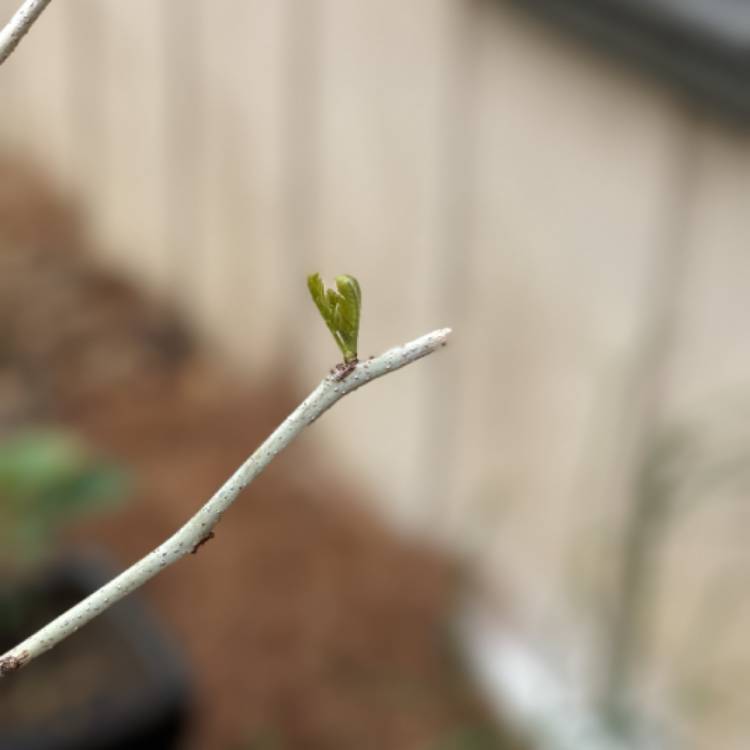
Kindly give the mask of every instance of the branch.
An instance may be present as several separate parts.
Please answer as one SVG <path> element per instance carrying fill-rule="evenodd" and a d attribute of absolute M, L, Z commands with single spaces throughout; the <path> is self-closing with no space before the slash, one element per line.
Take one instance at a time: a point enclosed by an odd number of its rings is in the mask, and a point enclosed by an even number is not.
<path fill-rule="evenodd" d="M 52 0 L 25 0 L 19 9 L 11 19 L 0 32 L 0 65 L 4 62 L 14 50 L 18 44 L 47 6 Z"/>
<path fill-rule="evenodd" d="M 16 671 L 61 641 L 166 568 L 197 549 L 213 535 L 213 529 L 244 488 L 260 474 L 279 452 L 288 446 L 304 427 L 311 424 L 344 396 L 373 380 L 414 362 L 444 346 L 451 331 L 447 328 L 435 331 L 402 346 L 396 347 L 375 358 L 335 369 L 318 386 L 235 472 L 203 507 L 171 537 L 129 568 L 14 648 L 0 657 L 0 676 Z"/>

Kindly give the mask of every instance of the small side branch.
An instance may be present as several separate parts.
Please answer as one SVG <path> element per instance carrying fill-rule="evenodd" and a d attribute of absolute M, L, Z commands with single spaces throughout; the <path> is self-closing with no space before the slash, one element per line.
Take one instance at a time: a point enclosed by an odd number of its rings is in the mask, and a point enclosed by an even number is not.
<path fill-rule="evenodd" d="M 447 328 L 435 331 L 404 345 L 392 349 L 375 358 L 359 363 L 342 380 L 331 374 L 304 400 L 186 524 L 159 546 L 129 568 L 20 644 L 0 657 L 0 677 L 16 671 L 57 644 L 173 563 L 195 551 L 213 535 L 213 530 L 226 510 L 233 504 L 242 490 L 260 474 L 279 452 L 283 450 L 306 426 L 311 424 L 343 397 L 373 380 L 414 362 L 444 346 L 451 331 Z"/>
<path fill-rule="evenodd" d="M 14 50 L 18 44 L 51 1 L 52 0 L 25 0 L 19 9 L 0 32 L 0 65 L 4 62 Z"/>

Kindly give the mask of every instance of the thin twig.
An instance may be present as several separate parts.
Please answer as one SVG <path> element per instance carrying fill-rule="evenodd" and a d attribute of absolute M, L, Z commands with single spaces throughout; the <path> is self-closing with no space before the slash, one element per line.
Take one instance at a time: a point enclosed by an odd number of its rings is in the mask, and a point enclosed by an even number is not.
<path fill-rule="evenodd" d="M 0 65 L 8 58 L 21 40 L 51 1 L 52 0 L 25 0 L 19 9 L 0 32 Z"/>
<path fill-rule="evenodd" d="M 328 376 L 320 384 L 235 472 L 203 507 L 177 532 L 151 552 L 122 573 L 1 657 L 0 662 L 0 676 L 15 671 L 54 646 L 176 561 L 196 550 L 211 537 L 213 529 L 244 488 L 258 476 L 279 452 L 285 448 L 305 427 L 313 422 L 344 396 L 375 379 L 409 364 L 435 351 L 446 343 L 451 329 L 440 329 L 404 345 L 392 349 L 375 358 L 357 364 L 344 379 L 338 380 L 335 373 Z"/>

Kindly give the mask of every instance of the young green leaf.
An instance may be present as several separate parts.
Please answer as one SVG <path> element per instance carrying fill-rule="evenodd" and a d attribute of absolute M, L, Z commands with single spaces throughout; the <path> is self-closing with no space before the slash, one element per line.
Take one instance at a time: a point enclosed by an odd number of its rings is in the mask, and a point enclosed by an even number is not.
<path fill-rule="evenodd" d="M 319 274 L 315 273 L 309 276 L 307 282 L 311 296 L 326 324 L 343 354 L 345 363 L 355 362 L 357 358 L 358 341 L 361 307 L 361 289 L 356 279 L 348 274 L 335 277 L 336 289 L 326 289 Z"/>

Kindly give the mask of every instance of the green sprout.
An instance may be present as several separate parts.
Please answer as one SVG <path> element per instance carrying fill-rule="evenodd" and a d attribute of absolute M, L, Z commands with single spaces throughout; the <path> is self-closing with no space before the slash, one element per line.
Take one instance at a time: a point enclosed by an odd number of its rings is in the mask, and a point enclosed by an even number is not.
<path fill-rule="evenodd" d="M 335 277 L 336 289 L 326 289 L 319 273 L 308 276 L 308 287 L 313 300 L 342 353 L 344 358 L 344 363 L 349 364 L 357 361 L 357 352 L 361 305 L 361 292 L 359 283 L 353 276 L 343 275 Z"/>

